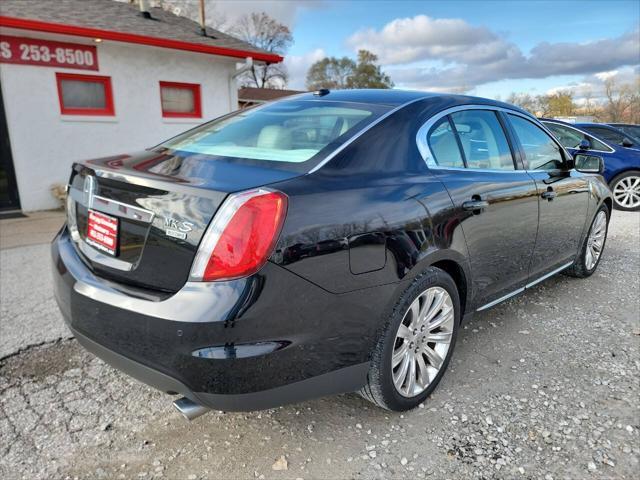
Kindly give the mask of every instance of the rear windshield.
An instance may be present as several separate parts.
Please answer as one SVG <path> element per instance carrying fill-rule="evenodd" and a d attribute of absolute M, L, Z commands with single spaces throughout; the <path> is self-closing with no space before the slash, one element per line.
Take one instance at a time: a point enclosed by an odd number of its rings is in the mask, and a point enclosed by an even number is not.
<path fill-rule="evenodd" d="M 265 164 L 276 162 L 279 167 L 301 170 L 310 168 L 346 140 L 390 108 L 385 106 L 339 102 L 299 100 L 279 102 L 262 107 L 240 111 L 205 124 L 163 143 L 159 147 L 186 154 L 201 154 L 218 157 L 223 160 Z"/>

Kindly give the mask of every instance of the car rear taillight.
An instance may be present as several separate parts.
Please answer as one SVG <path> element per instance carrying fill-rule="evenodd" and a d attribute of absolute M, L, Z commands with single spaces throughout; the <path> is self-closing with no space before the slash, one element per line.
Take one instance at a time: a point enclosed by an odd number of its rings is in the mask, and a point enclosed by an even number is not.
<path fill-rule="evenodd" d="M 216 213 L 202 241 L 191 270 L 190 279 L 198 281 L 215 281 L 235 279 L 247 276 L 256 272 L 264 265 L 271 254 L 277 240 L 285 218 L 287 209 L 287 198 L 283 193 L 264 189 L 257 189 L 230 195 Z"/>

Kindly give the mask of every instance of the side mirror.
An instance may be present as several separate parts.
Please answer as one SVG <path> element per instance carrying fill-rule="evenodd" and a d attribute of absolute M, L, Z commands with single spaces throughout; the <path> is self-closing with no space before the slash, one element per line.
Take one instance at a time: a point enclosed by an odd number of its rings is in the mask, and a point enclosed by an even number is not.
<path fill-rule="evenodd" d="M 585 138 L 583 138 L 580 142 L 578 146 L 578 149 L 582 151 L 585 151 L 590 149 L 591 147 L 590 141 Z"/>
<path fill-rule="evenodd" d="M 603 158 L 599 156 L 582 154 L 578 154 L 574 156 L 574 161 L 575 169 L 580 172 L 585 173 L 591 173 L 602 174 L 604 170 L 604 162 Z"/>
<path fill-rule="evenodd" d="M 634 145 L 634 144 L 629 138 L 625 137 L 624 137 L 621 144 L 624 147 L 628 147 L 626 148 L 633 147 Z"/>

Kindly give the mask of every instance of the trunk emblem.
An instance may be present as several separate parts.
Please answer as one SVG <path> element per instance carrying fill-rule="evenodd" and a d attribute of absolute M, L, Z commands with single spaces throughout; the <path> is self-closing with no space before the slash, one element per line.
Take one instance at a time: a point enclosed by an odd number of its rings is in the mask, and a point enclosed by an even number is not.
<path fill-rule="evenodd" d="M 93 204 L 93 199 L 95 194 L 96 186 L 96 180 L 94 176 L 88 175 L 84 178 L 83 191 L 83 199 L 84 205 L 88 208 L 92 208 Z"/>
<path fill-rule="evenodd" d="M 181 239 L 187 239 L 187 233 L 192 231 L 193 227 L 193 224 L 189 222 L 185 222 L 176 220 L 170 217 L 165 217 L 165 223 L 164 221 L 165 231 L 166 235 L 170 237 Z"/>

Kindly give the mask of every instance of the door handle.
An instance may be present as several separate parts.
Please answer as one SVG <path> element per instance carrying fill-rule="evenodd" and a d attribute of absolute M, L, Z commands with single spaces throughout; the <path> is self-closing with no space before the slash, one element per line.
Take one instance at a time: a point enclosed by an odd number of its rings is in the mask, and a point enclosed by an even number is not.
<path fill-rule="evenodd" d="M 557 194 L 553 190 L 551 187 L 548 187 L 546 191 L 541 194 L 541 197 L 546 200 L 551 201 L 555 198 Z"/>
<path fill-rule="evenodd" d="M 485 208 L 489 206 L 489 202 L 477 199 L 473 199 L 475 200 L 467 201 L 462 203 L 462 208 L 467 211 L 471 211 L 479 213 Z"/>

